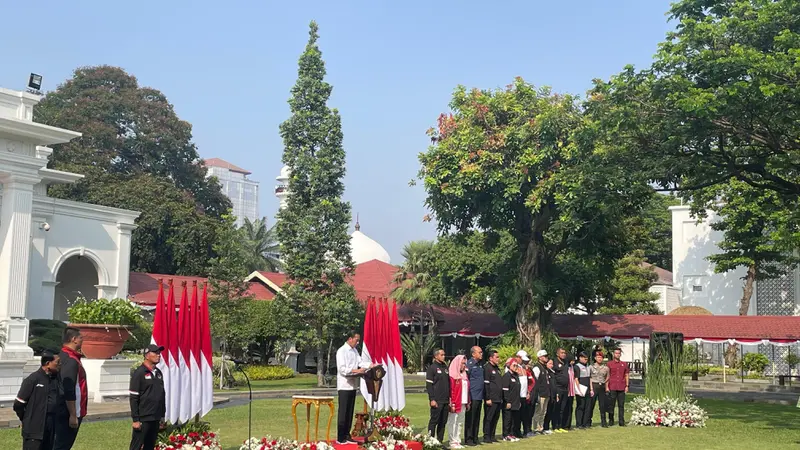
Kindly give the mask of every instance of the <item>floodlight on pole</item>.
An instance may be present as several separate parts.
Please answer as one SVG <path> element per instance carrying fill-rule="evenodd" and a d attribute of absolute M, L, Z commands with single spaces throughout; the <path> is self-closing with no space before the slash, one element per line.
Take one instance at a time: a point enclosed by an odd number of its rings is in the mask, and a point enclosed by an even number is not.
<path fill-rule="evenodd" d="M 41 89 L 43 77 L 40 75 L 35 73 L 31 73 L 29 77 L 28 88 L 29 92 L 37 94 L 41 94 Z"/>

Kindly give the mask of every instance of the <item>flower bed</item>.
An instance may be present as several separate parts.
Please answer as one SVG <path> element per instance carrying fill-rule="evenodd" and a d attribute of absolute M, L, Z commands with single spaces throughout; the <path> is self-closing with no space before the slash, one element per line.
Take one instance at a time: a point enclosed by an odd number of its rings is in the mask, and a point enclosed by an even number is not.
<path fill-rule="evenodd" d="M 308 443 L 300 442 L 283 438 L 272 438 L 270 435 L 262 438 L 251 437 L 248 441 L 244 441 L 239 450 L 327 450 L 333 450 L 332 446 L 324 442 Z"/>
<path fill-rule="evenodd" d="M 380 435 L 386 438 L 392 438 L 396 440 L 412 440 L 414 437 L 414 431 L 408 418 L 399 414 L 392 414 L 390 415 L 379 416 L 375 418 L 374 425 Z"/>
<path fill-rule="evenodd" d="M 631 423 L 635 425 L 662 427 L 704 427 L 707 416 L 706 412 L 691 398 L 681 400 L 670 398 L 655 400 L 642 396 L 635 397 L 631 403 L 632 412 Z"/>
<path fill-rule="evenodd" d="M 189 432 L 185 434 L 177 433 L 169 435 L 169 443 L 160 443 L 156 448 L 159 450 L 223 450 L 216 433 L 210 432 Z"/>

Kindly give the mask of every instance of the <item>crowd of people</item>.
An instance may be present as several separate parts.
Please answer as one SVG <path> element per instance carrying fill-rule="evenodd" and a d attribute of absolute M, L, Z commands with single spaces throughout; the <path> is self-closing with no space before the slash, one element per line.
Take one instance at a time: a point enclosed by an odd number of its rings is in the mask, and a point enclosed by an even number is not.
<path fill-rule="evenodd" d="M 595 408 L 599 405 L 600 427 L 614 425 L 615 411 L 619 426 L 624 426 L 624 404 L 629 385 L 629 367 L 621 358 L 621 350 L 615 349 L 608 364 L 602 351 L 594 350 L 591 358 L 583 351 L 575 358 L 559 347 L 553 359 L 545 350 L 539 350 L 533 362 L 525 350 L 518 351 L 515 356 L 501 362 L 497 350 L 487 350 L 485 363 L 483 348 L 472 347 L 468 360 L 464 355 L 457 355 L 447 365 L 444 349 L 434 351 L 433 361 L 425 374 L 430 407 L 429 433 L 443 443 L 446 429 L 451 449 L 497 442 L 497 427 L 502 415 L 502 441 L 516 441 L 525 438 L 592 428 Z"/>
<path fill-rule="evenodd" d="M 21 423 L 23 443 L 22 450 L 70 450 L 73 446 L 86 413 L 88 404 L 88 394 L 86 373 L 83 367 L 81 350 L 83 337 L 77 328 L 67 326 L 62 337 L 63 347 L 59 353 L 44 350 L 41 355 L 40 368 L 24 379 L 14 402 L 13 408 Z M 144 350 L 144 361 L 131 376 L 130 387 L 130 402 L 132 426 L 130 450 L 154 450 L 158 433 L 165 425 L 164 418 L 166 409 L 163 376 L 157 367 L 163 347 L 151 345 Z"/>

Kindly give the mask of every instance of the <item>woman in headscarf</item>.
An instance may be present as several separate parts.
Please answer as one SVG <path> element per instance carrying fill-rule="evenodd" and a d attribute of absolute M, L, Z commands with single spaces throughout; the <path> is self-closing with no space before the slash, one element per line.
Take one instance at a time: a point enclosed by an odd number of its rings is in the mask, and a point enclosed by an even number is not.
<path fill-rule="evenodd" d="M 512 442 L 520 440 L 514 434 L 514 430 L 519 429 L 520 419 L 520 409 L 521 405 L 520 394 L 520 387 L 517 361 L 513 358 L 509 358 L 505 363 L 507 370 L 503 377 L 503 404 L 502 408 L 503 414 L 503 440 Z"/>
<path fill-rule="evenodd" d="M 461 436 L 464 425 L 465 415 L 471 404 L 468 376 L 466 370 L 466 358 L 462 355 L 457 355 L 452 361 L 449 366 L 450 386 L 450 413 L 448 417 L 447 429 L 450 441 L 450 449 L 460 449 L 464 448 L 461 444 Z"/>

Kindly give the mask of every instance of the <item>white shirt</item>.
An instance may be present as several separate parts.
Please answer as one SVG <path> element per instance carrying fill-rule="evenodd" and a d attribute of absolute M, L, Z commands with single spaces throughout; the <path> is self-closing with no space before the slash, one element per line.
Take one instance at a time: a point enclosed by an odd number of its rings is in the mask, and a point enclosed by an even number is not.
<path fill-rule="evenodd" d="M 467 381 L 466 380 L 462 380 L 461 388 L 461 403 L 464 405 L 469 403 L 469 386 Z"/>
<path fill-rule="evenodd" d="M 337 390 L 357 390 L 359 383 L 359 377 L 352 372 L 361 367 L 368 368 L 370 363 L 362 363 L 358 350 L 346 343 L 338 349 L 336 354 L 337 374 Z"/>
<path fill-rule="evenodd" d="M 521 398 L 526 399 L 528 396 L 528 392 L 527 387 L 528 381 L 527 374 L 523 375 L 519 375 L 520 388 L 520 394 Z"/>

